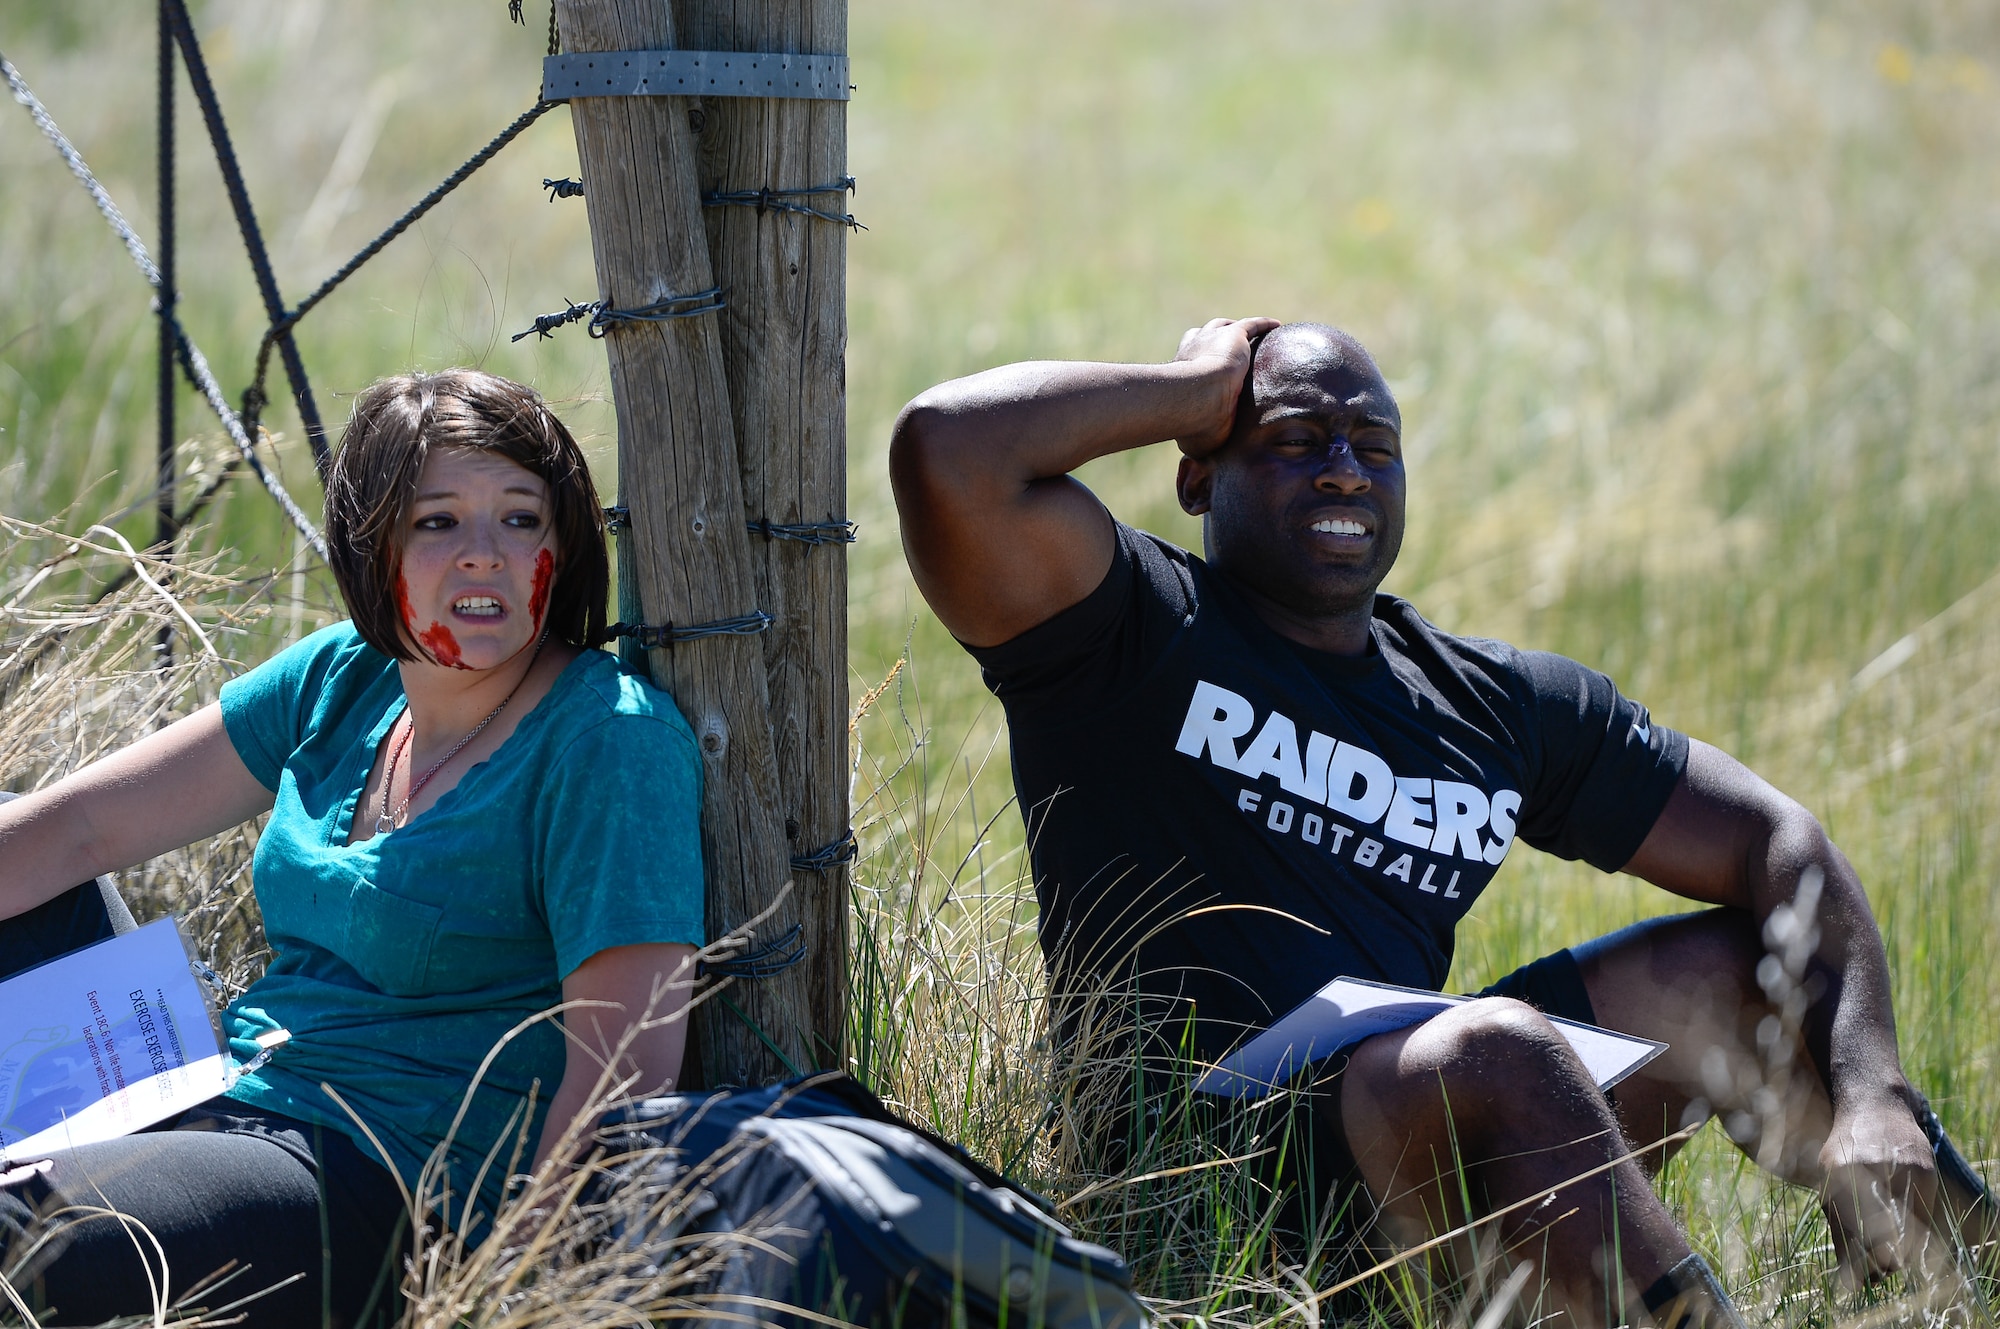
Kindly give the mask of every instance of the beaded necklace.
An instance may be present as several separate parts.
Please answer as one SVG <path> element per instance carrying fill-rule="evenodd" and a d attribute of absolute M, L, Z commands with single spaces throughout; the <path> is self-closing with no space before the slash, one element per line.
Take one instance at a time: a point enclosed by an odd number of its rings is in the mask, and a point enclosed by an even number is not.
<path fill-rule="evenodd" d="M 426 785 L 461 751 L 479 735 L 507 706 L 531 673 L 547 636 L 546 627 L 537 642 L 528 667 L 505 698 L 418 779 L 414 781 L 405 797 L 392 813 L 389 808 L 388 801 L 398 763 L 414 732 L 414 719 L 407 708 L 398 723 L 409 722 L 392 750 L 382 787 L 382 804 L 374 826 L 375 834 L 386 834 L 396 829 L 397 822 L 404 819 L 412 802 Z"/>

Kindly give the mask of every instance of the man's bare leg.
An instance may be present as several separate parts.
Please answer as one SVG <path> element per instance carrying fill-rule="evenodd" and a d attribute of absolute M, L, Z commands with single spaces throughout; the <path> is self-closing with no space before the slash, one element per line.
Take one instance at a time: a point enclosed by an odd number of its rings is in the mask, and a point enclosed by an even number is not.
<path fill-rule="evenodd" d="M 1467 1003 L 1414 1028 L 1377 1036 L 1356 1047 L 1341 1078 L 1341 1106 L 1347 1136 L 1386 1238 L 1405 1248 L 1520 1200 L 1552 1193 L 1554 1198 L 1506 1213 L 1489 1228 L 1510 1258 L 1535 1260 L 1550 1300 L 1578 1326 L 1617 1324 L 1645 1317 L 1641 1299 L 1688 1261 L 1690 1246 L 1633 1160 L 1617 1120 L 1569 1045 L 1545 1018 L 1522 1002 L 1493 997 Z M 1734 1322 L 1734 1313 L 1717 1294 L 1667 1316 L 1673 1325 Z"/>
<path fill-rule="evenodd" d="M 1643 923 L 1574 948 L 1599 1024 L 1668 1043 L 1668 1051 L 1615 1088 L 1618 1117 L 1628 1136 L 1643 1145 L 1714 1115 L 1737 1145 L 1760 1166 L 1789 1182 L 1824 1192 L 1828 1180 L 1820 1160 L 1834 1117 L 1823 1079 L 1804 1045 L 1797 1002 L 1784 1009 L 1791 979 L 1769 955 L 1753 919 L 1741 910 L 1717 909 Z M 1957 1226 L 1971 1243 L 1995 1240 L 1991 1199 L 1973 1192 L 1944 1167 L 1940 1176 L 1952 1213 L 1932 1220 Z M 1948 1243 L 1924 1241 L 1923 1234 L 1870 1233 L 1871 1242 L 1905 1246 L 1927 1264 L 1944 1257 Z M 1858 1250 L 1837 1252 L 1850 1278 L 1866 1277 L 1866 1263 Z M 1671 1150 L 1648 1153 L 1647 1168 L 1656 1172 Z M 1876 1264 L 1895 1268 L 1898 1257 Z"/>
<path fill-rule="evenodd" d="M 1573 948 L 1599 1024 L 1668 1044 L 1666 1051 L 1614 1089 L 1620 1123 L 1635 1141 L 1648 1142 L 1713 1116 L 1755 1162 L 1786 1181 L 1811 1187 L 1820 1180 L 1817 1156 L 1831 1127 L 1832 1111 L 1821 1077 L 1801 1046 L 1795 1021 L 1790 1028 L 1756 983 L 1756 969 L 1764 954 L 1753 919 L 1742 911 L 1718 909 L 1644 922 Z M 1648 1159 L 1648 1170 L 1655 1173 L 1677 1145 Z"/>

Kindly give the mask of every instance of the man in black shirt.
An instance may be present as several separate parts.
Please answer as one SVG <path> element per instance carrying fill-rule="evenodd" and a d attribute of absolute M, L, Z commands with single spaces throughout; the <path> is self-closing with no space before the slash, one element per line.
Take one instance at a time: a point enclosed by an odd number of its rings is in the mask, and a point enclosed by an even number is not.
<path fill-rule="evenodd" d="M 1602 675 L 1564 658 L 1439 632 L 1400 599 L 1376 593 L 1402 542 L 1405 486 L 1398 407 L 1367 351 L 1336 329 L 1253 318 L 1191 329 L 1170 364 L 1023 363 L 938 386 L 910 403 L 897 423 L 890 462 L 909 563 L 927 601 L 976 658 L 1006 709 L 1040 901 L 1042 946 L 1058 994 L 1135 979 L 1149 1023 L 1189 1031 L 1197 1059 L 1212 1062 L 1339 974 L 1436 989 L 1447 978 L 1454 929 L 1517 839 L 1719 908 L 1638 926 L 1524 967 L 1481 999 L 1350 1049 L 1327 1112 L 1386 1235 L 1404 1242 L 1462 1221 L 1436 1187 L 1436 1160 L 1458 1158 L 1473 1184 L 1475 1216 L 1555 1188 L 1558 1200 L 1502 1216 L 1508 1249 L 1536 1236 L 1550 1292 L 1585 1324 L 1626 1313 L 1724 1322 L 1734 1314 L 1644 1178 L 1669 1152 L 1662 1137 L 1718 1113 L 1758 1162 L 1821 1193 L 1840 1257 L 1855 1278 L 1938 1258 L 1941 1214 L 1935 1119 L 1900 1072 L 1883 947 L 1857 877 L 1811 815 L 1721 751 L 1658 724 Z M 1203 519 L 1205 560 L 1118 523 L 1069 472 L 1091 459 L 1169 439 L 1179 442 L 1181 505 Z M 1603 1097 L 1545 1014 L 1581 1019 L 1667 1043 L 1670 1050 Z M 1796 991 L 1792 1022 L 1817 1073 L 1785 1075 L 1784 997 Z M 1970 1208 L 1971 1187 L 1948 1168 L 1943 1199 Z"/>

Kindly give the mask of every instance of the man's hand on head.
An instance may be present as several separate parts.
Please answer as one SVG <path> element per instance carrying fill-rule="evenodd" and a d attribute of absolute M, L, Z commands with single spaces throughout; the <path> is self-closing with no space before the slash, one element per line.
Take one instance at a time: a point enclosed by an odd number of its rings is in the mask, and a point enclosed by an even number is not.
<path fill-rule="evenodd" d="M 1279 327 L 1281 321 L 1264 316 L 1238 320 L 1217 318 L 1186 332 L 1181 339 L 1174 362 L 1193 364 L 1212 375 L 1216 390 L 1214 404 L 1201 430 L 1183 433 L 1175 439 L 1183 454 L 1193 458 L 1205 457 L 1220 449 L 1231 436 L 1242 390 L 1247 382 L 1256 340 Z"/>

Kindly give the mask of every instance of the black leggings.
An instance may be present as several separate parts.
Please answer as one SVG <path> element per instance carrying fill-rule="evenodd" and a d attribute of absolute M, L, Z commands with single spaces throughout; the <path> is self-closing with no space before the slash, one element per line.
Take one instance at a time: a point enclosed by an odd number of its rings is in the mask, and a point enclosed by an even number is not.
<path fill-rule="evenodd" d="M 353 1326 L 387 1324 L 400 1310 L 396 1291 L 409 1231 L 400 1195 L 390 1173 L 340 1133 L 220 1097 L 144 1132 L 63 1152 L 0 1175 L 0 1271 L 47 1325 L 96 1324 L 119 1315 L 152 1314 L 164 1251 L 167 1301 L 215 1309 L 284 1283 L 240 1308 L 251 1326 Z M 35 910 L 0 923 L 0 978 L 131 927 L 131 918 L 108 881 L 81 885 Z M 160 1247 L 115 1218 L 81 1215 L 78 1206 L 113 1210 L 143 1225 Z M 188 1289 L 219 1274 L 225 1279 L 186 1297 Z"/>

